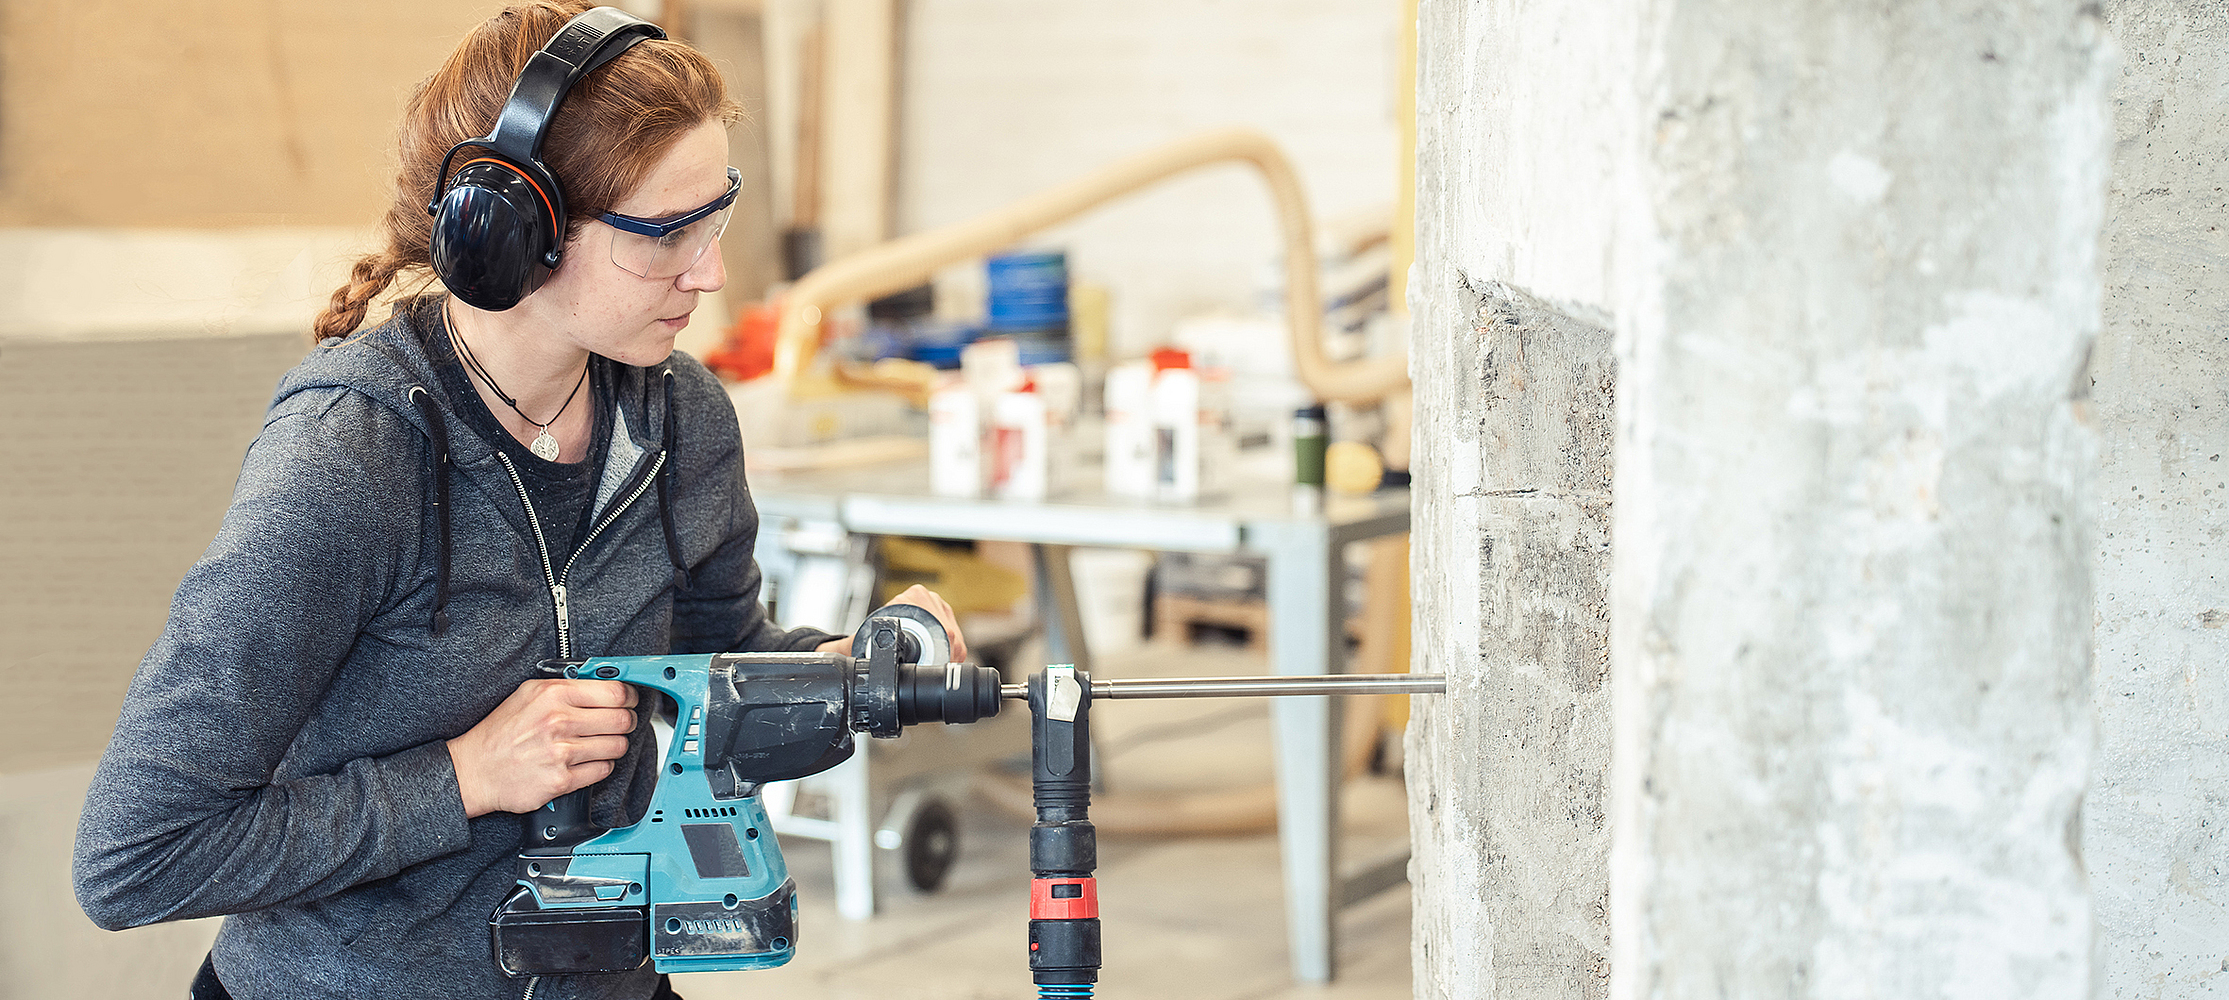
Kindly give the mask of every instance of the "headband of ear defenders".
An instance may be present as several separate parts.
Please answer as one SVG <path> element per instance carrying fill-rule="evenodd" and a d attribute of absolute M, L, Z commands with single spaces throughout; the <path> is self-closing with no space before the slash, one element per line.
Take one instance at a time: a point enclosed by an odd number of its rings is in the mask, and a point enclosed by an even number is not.
<path fill-rule="evenodd" d="M 568 22 L 523 68 L 491 134 L 459 145 L 478 145 L 514 159 L 539 162 L 546 133 L 556 109 L 579 79 L 645 39 L 667 37 L 663 29 L 608 5 L 587 11 Z"/>
<path fill-rule="evenodd" d="M 537 289 L 560 263 L 567 216 L 562 188 L 540 157 L 553 114 L 579 79 L 646 39 L 667 37 L 661 28 L 609 6 L 594 8 L 571 19 L 526 63 L 489 134 L 458 142 L 444 156 L 428 213 L 436 217 L 432 242 L 434 271 L 457 297 L 476 307 L 498 311 L 509 308 Z M 467 146 L 485 151 L 467 160 L 452 178 L 449 166 Z"/>

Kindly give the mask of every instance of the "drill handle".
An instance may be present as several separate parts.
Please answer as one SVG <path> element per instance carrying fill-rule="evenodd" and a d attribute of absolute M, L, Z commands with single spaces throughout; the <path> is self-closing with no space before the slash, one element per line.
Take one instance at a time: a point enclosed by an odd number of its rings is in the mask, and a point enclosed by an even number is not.
<path fill-rule="evenodd" d="M 591 821 L 591 795 L 597 785 L 593 784 L 560 796 L 525 817 L 523 856 L 564 854 L 572 847 L 607 832 L 607 828 L 596 825 Z M 674 699 L 674 693 L 644 677 L 628 677 L 622 668 L 609 663 L 590 669 L 588 660 L 544 659 L 532 668 L 537 679 L 593 679 L 618 680 L 640 688 L 645 699 L 656 693 Z"/>
<path fill-rule="evenodd" d="M 563 855 L 573 847 L 606 831 L 590 822 L 590 786 L 562 795 L 526 817 L 525 846 L 521 853 L 528 856 Z"/>

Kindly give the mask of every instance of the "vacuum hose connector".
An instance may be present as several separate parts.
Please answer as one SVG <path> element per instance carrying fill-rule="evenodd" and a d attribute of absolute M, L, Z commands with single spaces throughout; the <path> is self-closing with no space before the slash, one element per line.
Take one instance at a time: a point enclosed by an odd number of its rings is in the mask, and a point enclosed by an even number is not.
<path fill-rule="evenodd" d="M 1029 964 L 1041 997 L 1088 998 L 1101 966 L 1101 934 L 1096 885 L 1096 832 L 1088 817 L 1092 767 L 1088 722 L 1092 694 L 1088 675 L 1067 665 L 1053 665 L 1033 676 L 1027 685 L 1033 724 L 1033 797 L 1038 819 L 1030 831 L 1031 907 L 1029 926 Z"/>

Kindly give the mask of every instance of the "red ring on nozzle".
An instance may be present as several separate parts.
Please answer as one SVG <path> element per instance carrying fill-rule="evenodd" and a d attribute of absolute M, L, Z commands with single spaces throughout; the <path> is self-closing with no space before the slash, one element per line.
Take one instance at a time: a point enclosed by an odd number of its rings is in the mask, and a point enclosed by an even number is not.
<path fill-rule="evenodd" d="M 1096 919 L 1099 915 L 1095 877 L 1079 878 L 1040 878 L 1032 880 L 1030 919 L 1037 920 Z M 1055 897 L 1054 890 L 1056 886 L 1078 886 L 1074 895 L 1064 894 Z"/>

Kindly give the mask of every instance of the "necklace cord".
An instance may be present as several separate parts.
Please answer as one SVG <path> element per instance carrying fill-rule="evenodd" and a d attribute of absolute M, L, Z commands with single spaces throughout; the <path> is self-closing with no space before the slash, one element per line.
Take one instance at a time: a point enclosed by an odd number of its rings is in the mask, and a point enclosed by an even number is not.
<path fill-rule="evenodd" d="M 443 309 L 445 325 L 452 341 L 460 350 L 461 356 L 470 370 L 481 378 L 501 400 L 524 420 L 537 429 L 546 433 L 546 428 L 560 418 L 584 383 L 590 367 L 586 360 L 576 383 L 556 413 L 548 421 L 536 422 L 522 411 L 515 400 L 504 392 L 478 360 L 450 317 L 446 302 Z"/>

